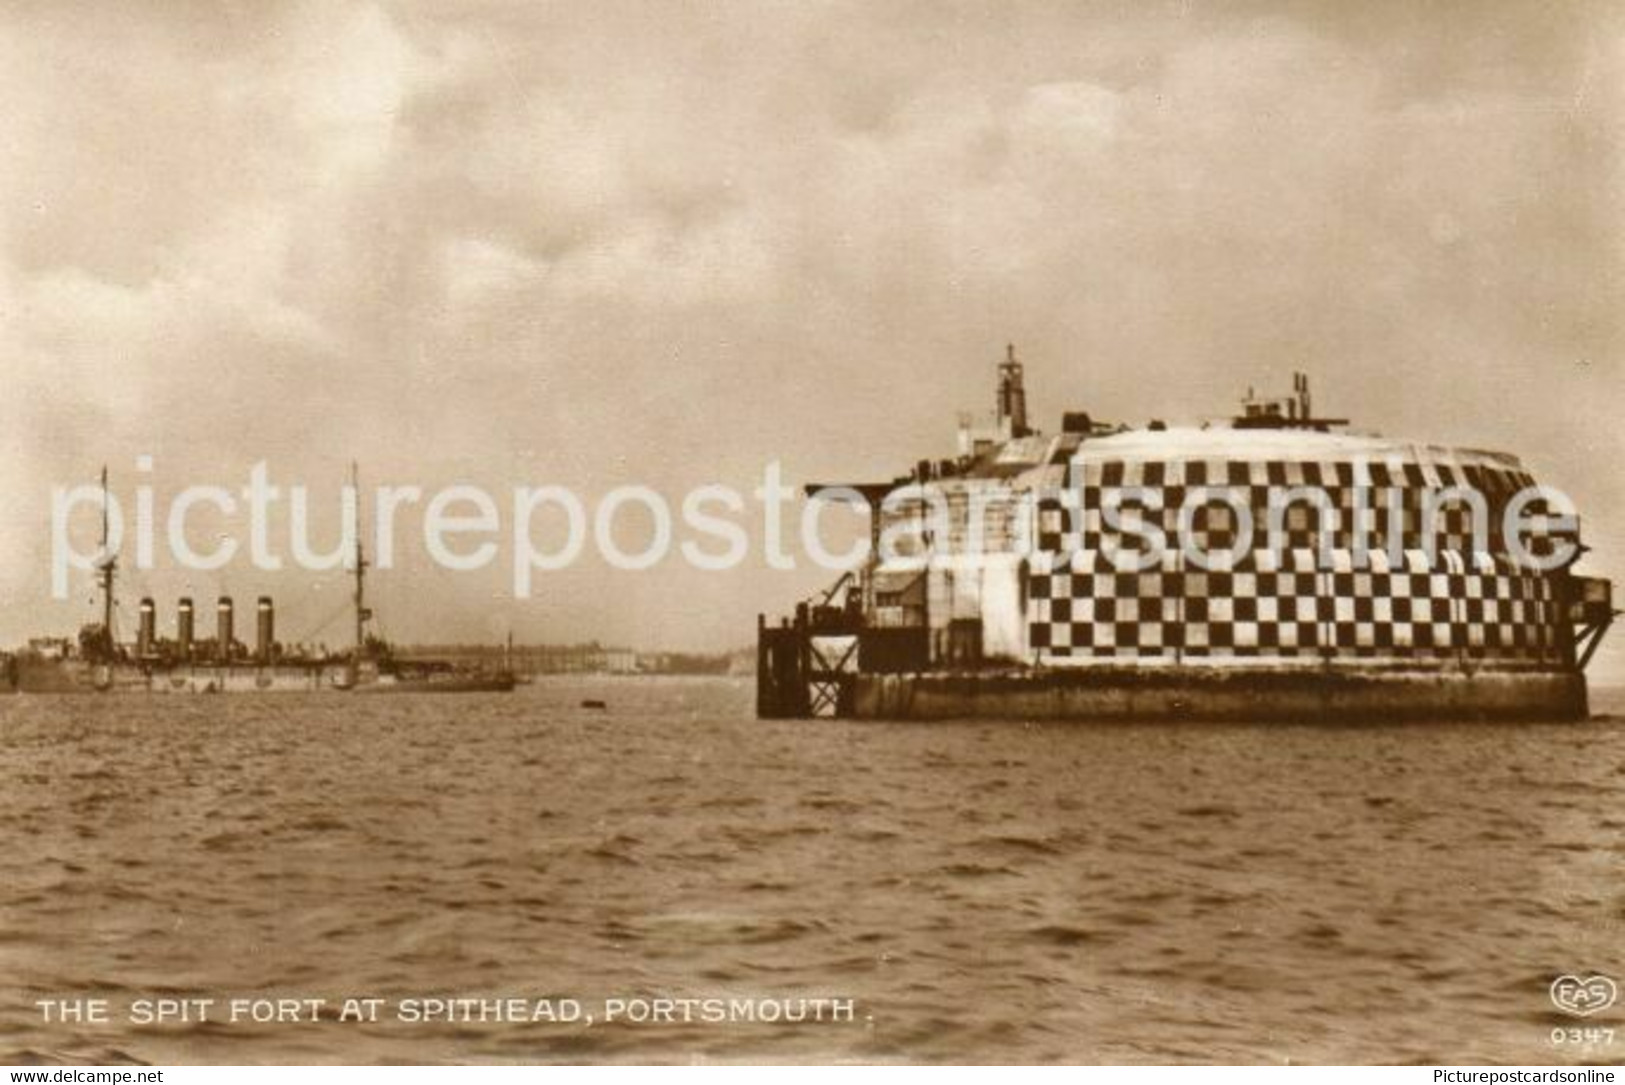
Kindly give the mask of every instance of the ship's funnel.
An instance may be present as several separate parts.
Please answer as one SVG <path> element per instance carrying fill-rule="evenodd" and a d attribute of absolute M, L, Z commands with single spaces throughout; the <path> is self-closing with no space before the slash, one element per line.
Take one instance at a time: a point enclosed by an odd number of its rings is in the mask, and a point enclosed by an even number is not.
<path fill-rule="evenodd" d="M 217 619 L 217 655 L 219 660 L 226 661 L 233 655 L 234 641 L 234 614 L 232 598 L 222 595 L 218 600 Z"/>
<path fill-rule="evenodd" d="M 190 660 L 192 653 L 192 644 L 194 636 L 194 613 L 193 600 L 188 597 L 179 599 L 177 618 L 177 639 L 179 655 L 182 660 Z"/>
<path fill-rule="evenodd" d="M 257 612 L 257 630 L 256 657 L 259 663 L 268 665 L 271 661 L 274 638 L 274 603 L 270 596 L 262 596 L 258 599 Z"/>
<path fill-rule="evenodd" d="M 156 607 L 153 598 L 147 597 L 140 600 L 139 611 L 139 620 L 136 651 L 138 658 L 144 658 L 152 653 L 156 638 Z"/>

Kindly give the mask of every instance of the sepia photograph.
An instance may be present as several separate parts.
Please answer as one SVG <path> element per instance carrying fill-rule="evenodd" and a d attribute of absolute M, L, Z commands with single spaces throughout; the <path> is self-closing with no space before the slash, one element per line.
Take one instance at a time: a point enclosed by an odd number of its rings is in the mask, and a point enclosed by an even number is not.
<path fill-rule="evenodd" d="M 187 1083 L 188 1068 L 360 1067 L 379 1080 L 535 1066 L 1075 1066 L 1157 1068 L 1184 1076 L 1225 1067 L 1406 1067 L 1415 1080 L 1607 1083 L 1625 1051 L 1625 650 L 1613 586 L 1625 564 L 1625 6 L 1597 0 L 0 0 L 0 1026 L 10 1082 Z M 1442 1067 L 1539 1067 L 1516 1079 Z"/>

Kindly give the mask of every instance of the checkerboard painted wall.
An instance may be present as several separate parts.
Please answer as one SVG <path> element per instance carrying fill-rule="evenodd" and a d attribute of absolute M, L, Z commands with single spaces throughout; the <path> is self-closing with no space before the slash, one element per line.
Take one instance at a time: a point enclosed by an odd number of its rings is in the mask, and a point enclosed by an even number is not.
<path fill-rule="evenodd" d="M 1085 511 L 1080 516 L 1051 504 L 1039 506 L 1038 552 L 1029 564 L 1027 607 L 1030 648 L 1039 658 L 1055 662 L 1107 658 L 1337 657 L 1404 660 L 1456 658 L 1536 664 L 1559 661 L 1559 613 L 1550 578 L 1509 559 L 1498 524 L 1510 496 L 1534 481 L 1520 471 L 1446 463 L 1280 463 L 1221 461 L 1074 462 L 1074 480 Z M 1162 508 L 1137 508 L 1125 501 L 1125 523 L 1151 523 L 1175 538 L 1180 508 L 1190 493 L 1223 489 L 1249 508 L 1255 519 L 1254 547 L 1220 569 L 1204 570 L 1175 553 L 1162 554 L 1156 567 L 1140 572 L 1119 570 L 1118 553 L 1135 554 L 1136 537 L 1109 529 L 1099 514 L 1103 494 L 1132 486 L 1160 492 Z M 1271 549 L 1265 536 L 1269 503 L 1294 487 L 1323 487 L 1344 520 L 1322 539 L 1314 510 L 1303 504 L 1285 522 L 1284 548 Z M 1484 494 L 1490 513 L 1490 532 L 1475 537 L 1467 531 L 1466 510 L 1447 507 L 1432 525 L 1423 525 L 1424 495 L 1429 489 L 1467 485 Z M 1358 569 L 1349 526 L 1356 485 L 1370 487 L 1372 555 Z M 1217 553 L 1234 544 L 1236 524 L 1213 506 L 1214 515 L 1194 515 L 1190 525 L 1201 549 Z M 1329 543 L 1329 564 L 1316 561 L 1320 543 Z M 1426 531 L 1433 532 L 1433 558 L 1422 547 Z M 1403 548 L 1396 562 L 1385 551 L 1395 541 Z"/>

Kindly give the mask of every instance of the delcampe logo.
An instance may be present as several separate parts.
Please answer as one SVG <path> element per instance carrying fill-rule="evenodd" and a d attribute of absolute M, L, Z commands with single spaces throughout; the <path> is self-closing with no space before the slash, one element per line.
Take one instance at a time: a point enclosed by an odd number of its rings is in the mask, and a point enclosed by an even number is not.
<path fill-rule="evenodd" d="M 1584 978 L 1571 975 L 1563 975 L 1554 980 L 1550 988 L 1550 996 L 1553 1003 L 1558 1009 L 1571 1015 L 1585 1017 L 1604 1011 L 1613 1005 L 1617 998 L 1618 990 L 1616 982 L 1608 976 L 1599 974 Z"/>

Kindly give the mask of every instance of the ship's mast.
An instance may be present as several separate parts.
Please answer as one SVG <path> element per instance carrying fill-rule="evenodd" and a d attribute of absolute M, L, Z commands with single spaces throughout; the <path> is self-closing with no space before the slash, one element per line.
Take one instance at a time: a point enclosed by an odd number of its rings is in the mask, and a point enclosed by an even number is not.
<path fill-rule="evenodd" d="M 366 562 L 362 540 L 360 498 L 357 464 L 352 461 L 351 486 L 354 503 L 355 560 L 354 564 L 355 644 L 355 658 L 358 664 L 364 654 L 366 624 L 371 615 L 365 605 L 364 585 Z"/>
<path fill-rule="evenodd" d="M 100 580 L 103 606 L 103 624 L 109 648 L 113 646 L 113 626 L 114 590 L 116 559 L 109 551 L 110 535 L 108 472 L 104 463 L 101 472 L 102 507 Z"/>

